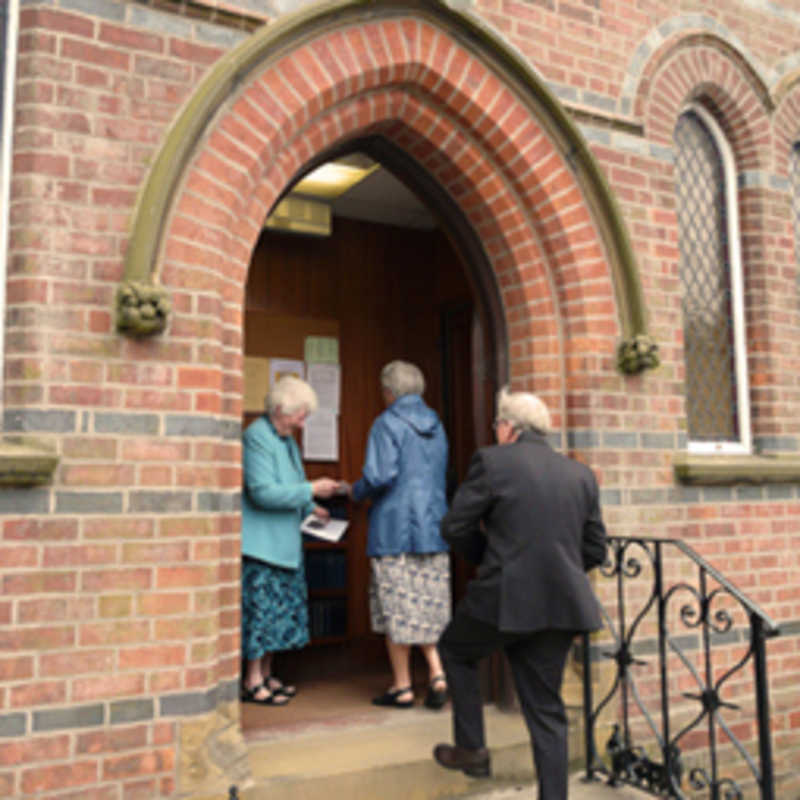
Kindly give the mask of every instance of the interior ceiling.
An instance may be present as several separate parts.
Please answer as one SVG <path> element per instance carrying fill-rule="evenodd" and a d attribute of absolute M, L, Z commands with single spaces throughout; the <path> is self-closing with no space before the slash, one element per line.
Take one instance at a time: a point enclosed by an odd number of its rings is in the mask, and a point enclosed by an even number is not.
<path fill-rule="evenodd" d="M 379 167 L 354 186 L 333 201 L 333 215 L 402 227 L 431 229 L 436 227 L 437 223 L 426 207 L 406 186 L 383 167 Z"/>
<path fill-rule="evenodd" d="M 357 153 L 339 160 L 341 163 L 355 165 L 369 170 L 365 177 L 353 186 L 335 197 L 320 198 L 331 204 L 333 216 L 337 216 L 359 220 L 410 228 L 432 229 L 437 227 L 437 221 L 415 194 L 389 171 L 374 162 L 363 154 Z"/>

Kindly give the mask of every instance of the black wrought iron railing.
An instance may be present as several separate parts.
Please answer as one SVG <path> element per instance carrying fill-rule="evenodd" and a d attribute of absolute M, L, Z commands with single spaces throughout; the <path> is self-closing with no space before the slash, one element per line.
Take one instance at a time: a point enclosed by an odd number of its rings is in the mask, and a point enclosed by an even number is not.
<path fill-rule="evenodd" d="M 609 556 L 598 577 L 596 589 L 602 601 L 605 631 L 583 637 L 583 652 L 586 778 L 633 785 L 655 795 L 676 798 L 707 798 L 711 800 L 776 799 L 770 731 L 766 652 L 766 640 L 780 632 L 769 616 L 682 540 L 609 537 Z"/>

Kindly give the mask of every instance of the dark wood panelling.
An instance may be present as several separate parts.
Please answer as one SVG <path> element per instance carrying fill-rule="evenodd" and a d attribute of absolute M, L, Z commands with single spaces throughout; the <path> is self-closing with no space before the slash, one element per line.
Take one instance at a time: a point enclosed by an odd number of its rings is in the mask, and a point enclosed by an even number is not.
<path fill-rule="evenodd" d="M 425 401 L 439 412 L 446 424 L 454 456 L 452 482 L 462 477 L 474 444 L 474 427 L 470 391 L 470 345 L 473 320 L 471 293 L 458 259 L 443 234 L 405 229 L 335 218 L 333 236 L 322 239 L 264 231 L 253 254 L 246 294 L 245 355 L 302 357 L 297 345 L 298 333 L 318 328 L 320 335 L 332 335 L 338 329 L 342 382 L 342 405 L 340 421 L 340 462 L 305 464 L 310 478 L 327 474 L 353 481 L 359 477 L 369 430 L 374 419 L 383 409 L 379 381 L 380 367 L 398 357 L 418 364 L 426 376 Z M 360 657 L 384 659 L 383 651 L 370 645 L 367 598 L 368 562 L 365 554 L 367 517 L 365 504 L 350 507 L 351 526 L 347 536 L 348 560 L 348 642 L 336 650 L 316 647 L 314 670 L 320 670 L 319 657 L 325 652 L 327 665 L 346 663 L 352 668 Z M 443 408 L 444 380 L 449 388 L 447 409 Z M 274 323 L 287 318 L 283 330 Z M 302 658 L 294 666 L 302 673 Z M 445 354 L 449 360 L 442 372 Z"/>

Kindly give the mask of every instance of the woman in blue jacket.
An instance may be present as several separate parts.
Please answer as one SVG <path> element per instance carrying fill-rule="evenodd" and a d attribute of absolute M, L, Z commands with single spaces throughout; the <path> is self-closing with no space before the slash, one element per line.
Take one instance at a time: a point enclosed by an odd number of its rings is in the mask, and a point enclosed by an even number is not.
<path fill-rule="evenodd" d="M 386 409 L 375 421 L 370 430 L 362 476 L 351 489 L 353 500 L 371 499 L 367 553 L 371 564 L 370 609 L 372 630 L 385 635 L 394 681 L 385 693 L 373 700 L 376 705 L 409 708 L 414 702 L 409 662 L 411 647 L 418 644 L 424 654 L 429 667 L 429 683 L 424 705 L 440 709 L 447 699 L 447 686 L 435 643 L 451 616 L 449 548 L 440 535 L 440 522 L 446 511 L 446 477 L 448 445 L 444 429 L 437 415 L 421 398 L 425 385 L 423 374 L 414 364 L 394 360 L 382 369 L 381 382 Z"/>
<path fill-rule="evenodd" d="M 283 705 L 295 694 L 295 687 L 285 685 L 271 673 L 273 651 L 301 648 L 309 641 L 307 593 L 302 550 L 301 521 L 311 512 L 325 520 L 329 511 L 313 502 L 314 497 L 329 498 L 339 487 L 338 481 L 327 477 L 306 481 L 301 455 L 293 434 L 303 426 L 308 415 L 317 408 L 316 393 L 307 382 L 292 376 L 284 376 L 275 383 L 266 397 L 266 413 L 247 428 L 243 437 L 242 548 L 242 650 L 245 663 L 241 699 L 252 703 Z"/>

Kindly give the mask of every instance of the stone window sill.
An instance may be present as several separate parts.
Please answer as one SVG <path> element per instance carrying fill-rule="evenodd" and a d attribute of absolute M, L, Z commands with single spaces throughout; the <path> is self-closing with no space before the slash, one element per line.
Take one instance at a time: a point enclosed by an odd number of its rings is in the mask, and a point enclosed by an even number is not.
<path fill-rule="evenodd" d="M 56 453 L 37 440 L 29 439 L 20 440 L 5 438 L 0 438 L 0 486 L 8 486 L 24 487 L 44 484 L 51 480 L 59 459 Z"/>
<path fill-rule="evenodd" d="M 760 455 L 701 455 L 685 453 L 679 453 L 672 458 L 676 478 L 681 483 L 689 485 L 730 485 L 737 484 L 800 483 L 800 456 L 792 454 Z"/>

